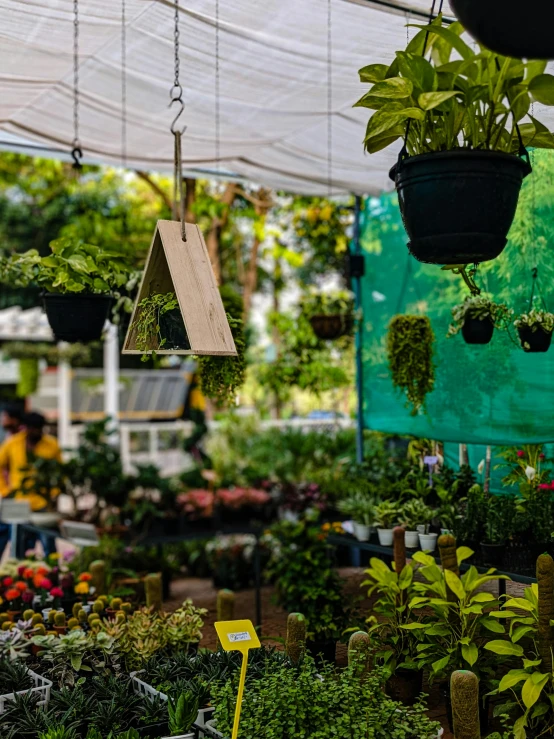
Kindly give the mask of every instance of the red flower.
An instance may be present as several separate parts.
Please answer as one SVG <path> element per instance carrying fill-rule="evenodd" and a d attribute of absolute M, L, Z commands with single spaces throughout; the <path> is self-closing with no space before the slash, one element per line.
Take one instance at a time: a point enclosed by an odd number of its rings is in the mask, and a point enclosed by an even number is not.
<path fill-rule="evenodd" d="M 14 586 L 17 589 L 21 592 L 24 592 L 27 588 L 27 586 L 25 582 L 21 581 L 17 581 Z"/>
<path fill-rule="evenodd" d="M 14 588 L 10 589 L 8 589 L 5 594 L 6 599 L 9 601 L 13 601 L 18 599 L 22 596 L 21 595 L 20 591 Z"/>
<path fill-rule="evenodd" d="M 524 457 L 524 451 L 520 450 L 517 451 L 517 456 L 520 458 Z"/>
<path fill-rule="evenodd" d="M 551 490 L 552 488 L 552 483 L 543 483 L 545 484 L 540 484 L 538 485 L 538 489 L 545 490 Z"/>
<path fill-rule="evenodd" d="M 53 583 L 48 578 L 44 578 L 40 581 L 39 586 L 39 588 L 47 590 L 49 590 L 53 587 Z"/>
<path fill-rule="evenodd" d="M 14 584 L 12 583 L 14 582 L 13 578 L 9 577 L 7 577 L 3 579 L 3 584 L 5 587 L 9 587 Z"/>
<path fill-rule="evenodd" d="M 27 604 L 33 603 L 32 602 L 34 598 L 34 594 L 32 591 L 28 590 L 21 594 L 22 600 Z"/>
<path fill-rule="evenodd" d="M 19 577 L 23 577 L 26 569 L 26 566 L 24 565 L 18 567 L 17 572 Z"/>
<path fill-rule="evenodd" d="M 544 453 L 540 453 L 539 455 L 539 459 L 545 459 L 545 455 Z"/>
<path fill-rule="evenodd" d="M 55 598 L 62 598 L 64 594 L 63 590 L 59 587 L 53 587 L 50 591 L 50 595 Z"/>

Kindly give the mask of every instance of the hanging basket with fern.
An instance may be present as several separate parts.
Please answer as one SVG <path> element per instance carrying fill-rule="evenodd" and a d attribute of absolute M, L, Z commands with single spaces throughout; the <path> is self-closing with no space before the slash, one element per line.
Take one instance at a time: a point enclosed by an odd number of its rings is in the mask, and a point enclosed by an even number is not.
<path fill-rule="evenodd" d="M 434 389 L 435 371 L 433 357 L 434 333 L 428 316 L 406 315 L 397 315 L 390 321 L 387 338 L 387 349 L 388 361 L 393 385 L 407 396 L 406 406 L 411 408 L 411 414 L 416 415 L 425 408 L 426 395 Z"/>

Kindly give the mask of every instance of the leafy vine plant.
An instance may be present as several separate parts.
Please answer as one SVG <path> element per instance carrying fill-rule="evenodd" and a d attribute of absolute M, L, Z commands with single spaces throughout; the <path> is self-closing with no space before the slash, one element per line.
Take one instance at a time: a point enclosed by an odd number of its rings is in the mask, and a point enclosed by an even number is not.
<path fill-rule="evenodd" d="M 136 348 L 143 353 L 141 360 L 147 362 L 151 354 L 155 360 L 156 351 L 163 348 L 167 340 L 161 333 L 160 326 L 160 317 L 166 313 L 179 307 L 178 301 L 174 292 L 154 293 L 140 301 L 138 315 L 133 325 L 133 329 L 136 333 Z"/>

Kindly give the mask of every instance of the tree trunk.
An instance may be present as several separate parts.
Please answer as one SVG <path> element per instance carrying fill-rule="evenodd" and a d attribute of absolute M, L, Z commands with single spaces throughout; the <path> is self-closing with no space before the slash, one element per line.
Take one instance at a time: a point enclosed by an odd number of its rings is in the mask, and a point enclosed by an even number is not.
<path fill-rule="evenodd" d="M 227 223 L 229 213 L 229 209 L 232 204 L 236 194 L 236 185 L 233 183 L 228 183 L 221 199 L 221 203 L 226 206 L 221 217 L 222 218 L 213 218 L 211 226 L 206 237 L 206 244 L 212 267 L 217 283 L 221 285 L 221 263 L 219 247 L 219 239 L 221 230 Z"/>

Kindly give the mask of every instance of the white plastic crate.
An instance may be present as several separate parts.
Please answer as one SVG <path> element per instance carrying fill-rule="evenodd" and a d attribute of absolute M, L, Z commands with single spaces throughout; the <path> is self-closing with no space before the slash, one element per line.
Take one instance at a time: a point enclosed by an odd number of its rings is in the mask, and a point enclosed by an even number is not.
<path fill-rule="evenodd" d="M 138 676 L 145 676 L 145 670 L 139 670 L 130 673 L 132 687 L 134 692 L 139 695 L 150 698 L 158 697 L 162 700 L 167 701 L 169 697 L 164 693 L 155 689 Z M 203 708 L 198 711 L 197 718 L 195 722 L 197 726 L 204 727 L 213 714 L 213 708 Z"/>
<path fill-rule="evenodd" d="M 30 688 L 14 693 L 0 695 L 0 714 L 4 713 L 6 709 L 6 703 L 9 701 L 13 701 L 16 695 L 20 695 L 33 694 L 38 696 L 39 698 L 37 705 L 46 708 L 50 699 L 51 690 L 53 683 L 49 680 L 28 669 L 28 673 L 32 678 L 35 684 L 34 688 Z"/>

